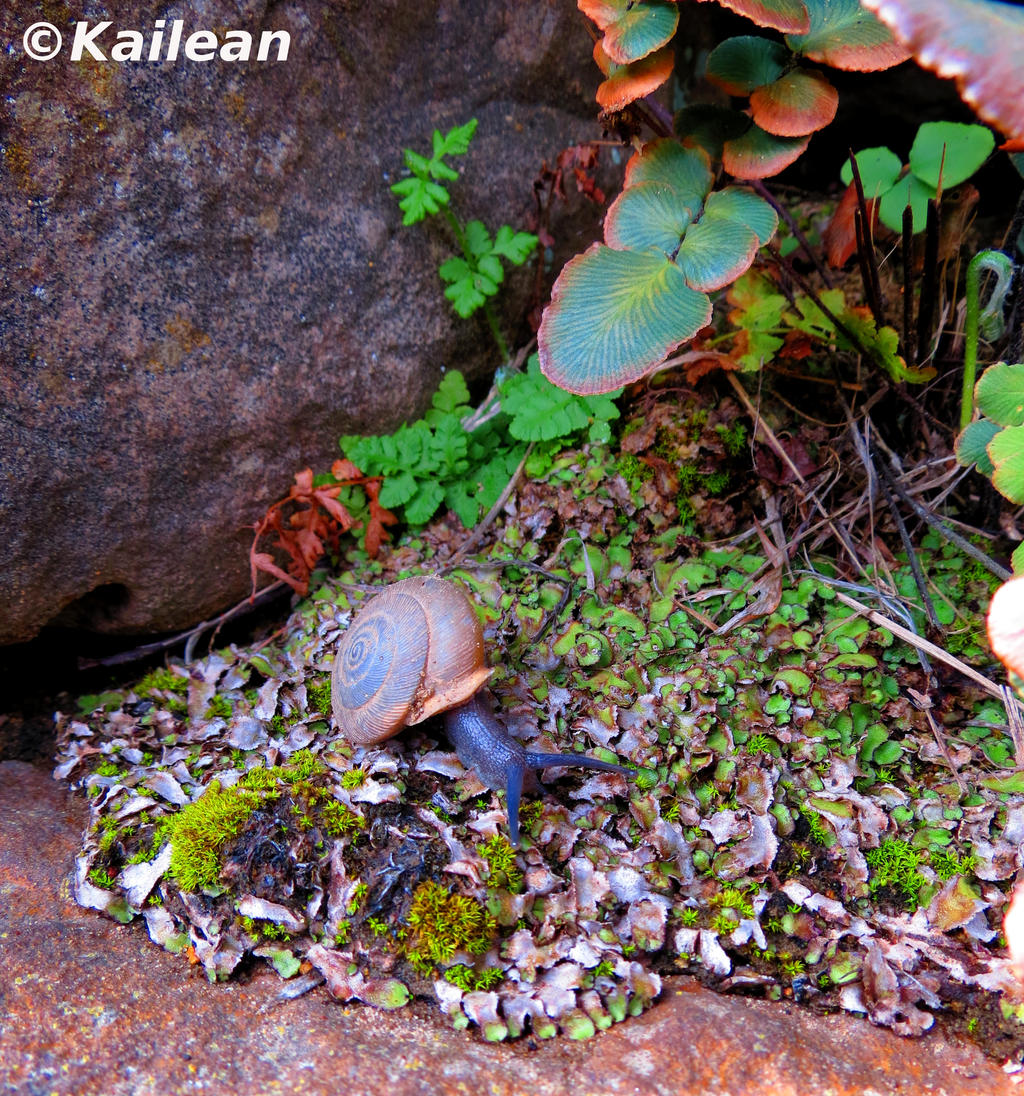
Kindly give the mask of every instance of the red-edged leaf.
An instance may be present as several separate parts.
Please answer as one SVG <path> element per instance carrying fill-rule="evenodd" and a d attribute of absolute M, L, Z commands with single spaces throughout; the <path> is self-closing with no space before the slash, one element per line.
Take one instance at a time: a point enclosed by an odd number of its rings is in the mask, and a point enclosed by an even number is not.
<path fill-rule="evenodd" d="M 1024 10 L 1011 3 L 978 3 L 971 0 L 864 0 L 864 6 L 872 10 L 888 25 L 921 65 L 945 77 L 954 78 L 961 96 L 985 120 L 996 126 L 1011 138 L 1024 139 L 1024 28 Z"/>
<path fill-rule="evenodd" d="M 710 298 L 686 286 L 680 267 L 655 252 L 618 251 L 597 243 L 565 265 L 555 284 L 538 333 L 539 358 L 542 371 L 553 383 L 578 394 L 593 394 L 611 391 L 640 377 L 658 366 L 671 351 L 698 332 L 711 318 Z"/>
<path fill-rule="evenodd" d="M 722 6 L 744 16 L 760 26 L 774 29 L 784 33 L 802 34 L 808 31 L 810 24 L 806 6 L 803 0 L 719 0 Z"/>
<path fill-rule="evenodd" d="M 589 18 L 603 31 L 622 16 L 629 6 L 629 0 L 577 0 L 578 9 Z"/>
<path fill-rule="evenodd" d="M 651 181 L 626 188 L 609 208 L 605 224 L 605 241 L 611 248 L 641 250 L 653 247 L 668 255 L 675 253 L 699 203 L 692 208 L 681 203 L 677 190 Z"/>
<path fill-rule="evenodd" d="M 632 64 L 617 66 L 608 61 L 600 42 L 595 45 L 594 56 L 602 70 L 608 74 L 608 78 L 599 85 L 596 94 L 597 101 L 603 110 L 612 112 L 622 110 L 630 103 L 651 93 L 668 80 L 672 72 L 674 56 L 671 47 L 665 47 Z M 603 56 L 608 68 L 602 66 L 599 56 Z"/>
<path fill-rule="evenodd" d="M 810 30 L 805 34 L 787 36 L 786 40 L 791 49 L 812 60 L 845 70 L 856 71 L 880 71 L 900 63 L 910 56 L 909 51 L 895 39 L 890 29 L 862 6 L 858 0 L 806 0 L 810 21 Z"/>
<path fill-rule="evenodd" d="M 763 179 L 779 173 L 795 161 L 807 148 L 811 137 L 787 138 L 769 134 L 753 124 L 744 135 L 726 142 L 723 148 L 723 166 L 728 173 L 739 179 Z"/>
<path fill-rule="evenodd" d="M 805 136 L 826 126 L 833 120 L 838 106 L 838 93 L 825 76 L 817 71 L 796 68 L 770 84 L 756 88 L 750 95 L 751 114 L 756 124 L 767 132 L 778 136 L 791 137 Z"/>
<path fill-rule="evenodd" d="M 629 5 L 620 17 L 606 28 L 603 45 L 607 56 L 616 64 L 627 64 L 635 62 L 666 45 L 674 35 L 678 24 L 679 12 L 677 4 L 663 0 L 643 0 L 637 3 Z"/>
<path fill-rule="evenodd" d="M 676 191 L 683 203 L 688 206 L 700 206 L 712 185 L 714 177 L 707 154 L 703 149 L 685 148 L 677 141 L 670 138 L 663 138 L 647 142 L 639 152 L 633 155 L 627 165 L 623 186 L 627 188 L 643 183 L 655 183 L 669 187 Z"/>
<path fill-rule="evenodd" d="M 777 79 L 783 74 L 790 59 L 789 51 L 781 44 L 759 36 L 739 36 L 724 40 L 708 56 L 706 72 L 707 79 L 730 95 L 741 96 L 750 94 L 754 89 Z"/>
<path fill-rule="evenodd" d="M 857 250 L 855 219 L 858 203 L 855 185 L 850 183 L 837 205 L 832 218 L 822 235 L 822 241 L 825 247 L 827 260 L 831 266 L 838 268 L 844 266 Z M 877 201 L 867 198 L 865 204 L 871 220 L 871 232 L 876 231 L 878 222 Z"/>
<path fill-rule="evenodd" d="M 689 287 L 710 293 L 730 284 L 749 267 L 759 247 L 757 236 L 750 229 L 734 222 L 704 218 L 689 229 L 679 251 L 677 259 Z"/>
<path fill-rule="evenodd" d="M 736 187 L 728 187 L 709 196 L 700 220 L 689 229 L 676 257 L 688 284 L 695 289 L 710 292 L 731 284 L 749 267 L 759 247 L 773 236 L 777 227 L 777 216 L 770 204 L 749 191 Z"/>

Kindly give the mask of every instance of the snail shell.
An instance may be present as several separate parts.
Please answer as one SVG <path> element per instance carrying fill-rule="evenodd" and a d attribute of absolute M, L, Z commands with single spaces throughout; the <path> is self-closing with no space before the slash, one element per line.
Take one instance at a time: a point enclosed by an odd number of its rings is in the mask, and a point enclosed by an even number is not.
<path fill-rule="evenodd" d="M 338 647 L 332 671 L 332 711 L 335 722 L 347 739 L 358 744 L 372 744 L 393 736 L 402 729 L 467 701 L 488 679 L 491 671 L 485 666 L 482 628 L 469 598 L 453 583 L 434 577 L 414 577 L 397 582 L 373 597 L 357 614 Z"/>

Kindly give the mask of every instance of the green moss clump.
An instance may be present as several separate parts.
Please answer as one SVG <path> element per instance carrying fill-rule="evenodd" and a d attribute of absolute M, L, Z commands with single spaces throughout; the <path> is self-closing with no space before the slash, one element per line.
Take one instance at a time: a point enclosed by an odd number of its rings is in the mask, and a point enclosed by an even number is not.
<path fill-rule="evenodd" d="M 481 971 L 477 971 L 470 967 L 463 964 L 458 964 L 444 971 L 445 980 L 457 986 L 466 992 L 479 991 L 485 991 L 493 989 L 503 981 L 504 973 L 500 968 L 488 967 Z"/>
<path fill-rule="evenodd" d="M 252 812 L 269 799 L 269 795 L 239 786 L 223 789 L 215 779 L 198 800 L 190 804 L 168 820 L 165 833 L 173 845 L 169 873 L 187 893 L 217 884 L 220 871 L 220 850 L 226 842 L 238 836 Z"/>
<path fill-rule="evenodd" d="M 152 698 L 155 693 L 168 692 L 183 694 L 187 692 L 188 686 L 188 679 L 166 668 L 161 668 L 153 671 L 143 677 L 137 684 L 134 691 L 139 698 L 143 699 Z"/>
<path fill-rule="evenodd" d="M 872 894 L 884 887 L 890 887 L 898 891 L 908 909 L 915 910 L 919 903 L 919 892 L 928 882 L 920 872 L 921 854 L 903 840 L 890 838 L 883 841 L 879 848 L 865 851 L 865 858 L 872 870 L 872 878 L 868 886 Z"/>
<path fill-rule="evenodd" d="M 460 950 L 476 955 L 485 953 L 491 945 L 496 929 L 496 921 L 481 904 L 469 897 L 450 893 L 442 884 L 427 882 L 420 885 L 415 892 L 406 923 L 406 952 L 414 966 L 426 973 L 441 965 L 448 964 Z"/>
<path fill-rule="evenodd" d="M 625 480 L 632 494 L 639 495 L 642 485 L 654 479 L 654 471 L 652 467 L 633 454 L 624 453 L 619 458 L 616 468 L 618 472 Z"/>
<path fill-rule="evenodd" d="M 365 825 L 365 820 L 341 802 L 333 799 L 326 799 L 319 804 L 319 810 L 324 828 L 329 836 L 338 837 L 350 835 L 363 829 Z"/>
<path fill-rule="evenodd" d="M 232 709 L 230 700 L 225 695 L 217 694 L 210 701 L 205 713 L 205 718 L 209 719 L 218 718 L 226 719 L 230 717 Z"/>
<path fill-rule="evenodd" d="M 302 781 L 307 781 L 317 776 L 324 775 L 327 771 L 326 766 L 308 749 L 301 749 L 291 755 L 287 766 L 280 767 L 277 771 L 281 779 L 291 783 Z"/>
<path fill-rule="evenodd" d="M 327 717 L 331 712 L 331 686 L 329 677 L 325 676 L 315 685 L 307 684 L 307 706 L 309 711 L 315 711 Z"/>
<path fill-rule="evenodd" d="M 477 850 L 487 863 L 490 871 L 487 881 L 489 887 L 504 887 L 512 893 L 520 893 L 523 888 L 523 876 L 515 861 L 516 853 L 506 838 L 500 834 L 496 834 L 478 846 Z"/>

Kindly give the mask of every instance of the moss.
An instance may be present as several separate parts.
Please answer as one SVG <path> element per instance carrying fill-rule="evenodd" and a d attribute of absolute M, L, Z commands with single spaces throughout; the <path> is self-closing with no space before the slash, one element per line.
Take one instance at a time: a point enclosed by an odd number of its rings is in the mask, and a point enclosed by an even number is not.
<path fill-rule="evenodd" d="M 865 858 L 872 869 L 872 877 L 868 887 L 873 895 L 883 888 L 891 888 L 899 893 L 908 909 L 915 910 L 919 903 L 919 892 L 927 881 L 920 872 L 921 854 L 903 840 L 890 838 L 883 841 L 879 848 L 866 851 Z"/>
<path fill-rule="evenodd" d="M 721 439 L 727 454 L 732 457 L 737 457 L 741 455 L 747 446 L 748 430 L 745 422 L 738 418 L 730 425 L 719 424 L 714 427 Z"/>
<path fill-rule="evenodd" d="M 617 471 L 625 480 L 632 494 L 638 495 L 644 483 L 650 482 L 654 476 L 654 472 L 651 466 L 633 454 L 622 454 L 619 459 L 616 466 Z"/>
<path fill-rule="evenodd" d="M 205 714 L 206 719 L 220 718 L 225 719 L 229 718 L 232 712 L 232 708 L 230 700 L 225 696 L 221 694 L 214 695 L 207 707 Z"/>
<path fill-rule="evenodd" d="M 365 820 L 346 806 L 336 800 L 332 800 L 321 803 L 319 808 L 324 827 L 329 836 L 336 837 L 351 835 L 364 828 Z"/>
<path fill-rule="evenodd" d="M 457 986 L 466 992 L 491 990 L 503 981 L 504 973 L 500 968 L 488 967 L 481 971 L 477 971 L 470 967 L 463 964 L 457 964 L 443 972 L 445 980 Z"/>
<path fill-rule="evenodd" d="M 307 684 L 307 706 L 309 711 L 315 711 L 328 716 L 331 711 L 331 686 L 329 677 L 324 676 L 315 684 Z"/>
<path fill-rule="evenodd" d="M 96 886 L 102 889 L 108 890 L 112 890 L 116 881 L 116 873 L 110 870 L 100 867 L 93 867 L 88 874 L 88 879 Z"/>
<path fill-rule="evenodd" d="M 489 887 L 503 887 L 513 893 L 520 893 L 523 889 L 523 876 L 516 864 L 516 852 L 504 836 L 496 834 L 485 842 L 477 846 L 477 850 L 487 863 L 490 871 L 487 881 Z"/>
<path fill-rule="evenodd" d="M 282 766 L 279 770 L 280 778 L 290 783 L 309 780 L 327 773 L 327 767 L 308 749 L 302 749 L 291 755 L 287 766 Z"/>
<path fill-rule="evenodd" d="M 197 891 L 217 883 L 220 871 L 220 851 L 226 842 L 239 835 L 253 810 L 267 801 L 269 795 L 239 786 L 223 789 L 215 779 L 200 798 L 169 819 L 166 828 L 166 835 L 173 845 L 169 872 L 186 892 Z"/>
<path fill-rule="evenodd" d="M 930 854 L 930 862 L 933 869 L 940 880 L 945 882 L 957 875 L 967 875 L 972 874 L 977 866 L 977 855 L 970 851 L 960 856 L 954 849 L 946 849 L 932 850 Z"/>
<path fill-rule="evenodd" d="M 134 690 L 137 696 L 144 699 L 151 698 L 157 693 L 169 692 L 179 694 L 187 693 L 188 686 L 188 679 L 166 668 L 161 668 L 151 672 L 143 677 L 136 685 Z"/>
<path fill-rule="evenodd" d="M 451 893 L 442 884 L 427 882 L 420 885 L 415 892 L 406 923 L 405 947 L 410 960 L 418 969 L 426 972 L 452 961 L 456 953 L 483 954 L 491 945 L 496 929 L 496 921 L 481 904 L 469 897 Z"/>

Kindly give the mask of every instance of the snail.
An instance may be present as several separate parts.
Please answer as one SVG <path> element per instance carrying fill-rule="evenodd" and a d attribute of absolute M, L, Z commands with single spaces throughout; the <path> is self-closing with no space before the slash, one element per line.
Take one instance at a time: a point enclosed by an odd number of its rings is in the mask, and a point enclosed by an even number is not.
<path fill-rule="evenodd" d="M 359 611 L 339 644 L 332 671 L 332 710 L 334 721 L 348 741 L 365 745 L 380 742 L 397 734 L 401 729 L 443 712 L 447 733 L 461 762 L 492 790 L 506 789 L 510 839 L 513 848 L 519 844 L 519 808 L 525 771 L 558 766 L 575 766 L 632 775 L 632 769 L 581 755 L 529 752 L 505 730 L 495 715 L 484 686 L 492 672 L 485 666 L 483 631 L 469 598 L 454 584 L 435 576 L 404 579 L 385 588 Z"/>

